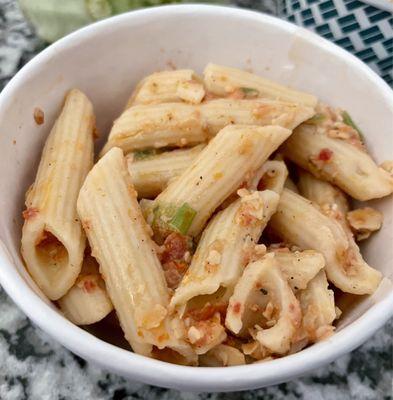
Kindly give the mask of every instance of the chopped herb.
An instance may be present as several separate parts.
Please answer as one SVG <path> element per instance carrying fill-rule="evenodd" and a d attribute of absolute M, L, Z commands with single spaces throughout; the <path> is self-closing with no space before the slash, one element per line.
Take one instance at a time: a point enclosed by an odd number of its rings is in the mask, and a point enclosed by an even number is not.
<path fill-rule="evenodd" d="M 173 217 L 169 222 L 169 226 L 173 229 L 184 235 L 187 234 L 188 230 L 190 227 L 197 213 L 195 210 L 186 203 L 184 203 L 175 213 Z"/>
<path fill-rule="evenodd" d="M 254 97 L 258 97 L 259 95 L 259 91 L 256 89 L 255 88 L 241 87 L 240 89 L 244 94 L 247 97 L 253 98 Z"/>
<path fill-rule="evenodd" d="M 138 161 L 146 159 L 153 156 L 157 154 L 157 150 L 155 149 L 147 149 L 145 150 L 135 151 L 133 154 L 133 159 L 134 161 Z"/>
<path fill-rule="evenodd" d="M 326 117 L 325 115 L 321 113 L 317 113 L 311 118 L 305 121 L 306 124 L 316 125 L 322 122 L 326 119 Z"/>
<path fill-rule="evenodd" d="M 268 293 L 268 291 L 266 289 L 262 288 L 259 290 L 261 291 L 263 295 L 267 295 Z"/>
<path fill-rule="evenodd" d="M 357 131 L 361 140 L 364 142 L 364 135 L 354 122 L 351 117 L 347 111 L 343 111 L 342 114 L 344 124 L 345 124 L 351 127 Z"/>

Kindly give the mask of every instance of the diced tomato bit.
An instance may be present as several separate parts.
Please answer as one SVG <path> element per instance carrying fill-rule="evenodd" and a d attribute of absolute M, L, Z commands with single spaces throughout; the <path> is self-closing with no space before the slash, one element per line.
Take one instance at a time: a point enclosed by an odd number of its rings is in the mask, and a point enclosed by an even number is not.
<path fill-rule="evenodd" d="M 241 307 L 241 303 L 239 302 L 235 302 L 237 303 L 233 304 L 232 308 L 234 313 L 236 314 L 240 313 Z"/>
<path fill-rule="evenodd" d="M 244 92 L 244 91 L 239 88 L 236 89 L 227 95 L 227 98 L 234 99 L 244 99 L 246 96 Z"/>
<path fill-rule="evenodd" d="M 164 272 L 165 277 L 169 288 L 174 289 L 178 286 L 184 274 L 188 268 L 188 264 L 184 262 L 178 261 L 168 261 L 162 265 Z"/>
<path fill-rule="evenodd" d="M 318 160 L 319 160 L 327 162 L 330 161 L 333 155 L 333 151 L 327 148 L 323 148 L 325 149 L 321 149 L 320 153 L 319 151 Z"/>
<path fill-rule="evenodd" d="M 176 232 L 172 232 L 165 240 L 164 245 L 164 250 L 161 255 L 161 262 L 164 263 L 175 260 L 182 260 L 185 254 L 189 249 L 188 241 L 187 237 Z"/>
<path fill-rule="evenodd" d="M 83 281 L 83 288 L 85 292 L 90 293 L 94 292 L 96 288 L 96 284 L 93 280 L 87 279 Z"/>
<path fill-rule="evenodd" d="M 225 318 L 227 308 L 227 304 L 219 303 L 221 304 L 215 304 L 213 305 L 209 303 L 206 303 L 202 309 L 197 309 L 191 310 L 187 313 L 193 320 L 198 321 L 203 321 L 211 319 L 215 314 L 216 312 L 220 313 L 221 317 Z"/>
<path fill-rule="evenodd" d="M 28 220 L 33 218 L 38 215 L 39 212 L 38 208 L 32 207 L 28 207 L 27 209 L 22 212 L 22 215 L 25 220 Z"/>

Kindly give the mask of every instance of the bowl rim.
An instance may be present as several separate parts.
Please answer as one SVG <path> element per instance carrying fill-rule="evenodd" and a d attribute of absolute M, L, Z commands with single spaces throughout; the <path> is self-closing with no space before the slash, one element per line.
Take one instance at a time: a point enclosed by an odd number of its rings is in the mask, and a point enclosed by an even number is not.
<path fill-rule="evenodd" d="M 197 391 L 227 391 L 253 389 L 282 382 L 308 373 L 320 366 L 328 363 L 359 346 L 380 328 L 393 314 L 393 293 L 372 306 L 353 322 L 328 339 L 294 354 L 264 363 L 257 363 L 241 366 L 212 368 L 181 366 L 147 358 L 103 341 L 70 322 L 42 299 L 29 287 L 15 267 L 5 245 L 0 240 L 0 282 L 5 291 L 22 311 L 40 328 L 68 349 L 91 362 L 133 380 L 168 388 Z M 104 30 L 116 22 L 152 17 L 161 18 L 174 13 L 192 12 L 248 19 L 275 26 L 290 33 L 302 32 L 306 41 L 318 41 L 318 46 L 338 57 L 345 58 L 346 62 L 360 70 L 376 85 L 382 96 L 393 103 L 393 92 L 381 78 L 360 60 L 351 54 L 325 39 L 315 34 L 281 19 L 250 10 L 212 5 L 188 4 L 186 5 L 169 5 L 133 11 L 102 20 L 71 33 L 48 47 L 32 59 L 13 77 L 0 94 L 0 110 L 7 105 L 27 77 L 31 69 L 40 68 L 43 62 L 54 56 L 64 48 L 71 47 L 74 40 L 87 39 L 95 35 L 97 30 Z"/>

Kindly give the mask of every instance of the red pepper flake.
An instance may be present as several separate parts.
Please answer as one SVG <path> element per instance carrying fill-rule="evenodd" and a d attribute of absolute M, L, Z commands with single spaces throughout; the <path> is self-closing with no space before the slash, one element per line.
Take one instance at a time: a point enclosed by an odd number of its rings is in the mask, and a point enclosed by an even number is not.
<path fill-rule="evenodd" d="M 29 207 L 21 213 L 23 217 L 26 221 L 33 218 L 37 216 L 39 212 L 38 208 L 33 207 Z"/>
<path fill-rule="evenodd" d="M 33 116 L 35 121 L 37 125 L 42 125 L 44 122 L 44 114 L 43 110 L 38 107 L 37 106 L 34 110 Z"/>
<path fill-rule="evenodd" d="M 333 151 L 327 148 L 322 148 L 318 155 L 318 160 L 320 160 L 325 162 L 329 162 L 331 159 L 333 155 Z"/>

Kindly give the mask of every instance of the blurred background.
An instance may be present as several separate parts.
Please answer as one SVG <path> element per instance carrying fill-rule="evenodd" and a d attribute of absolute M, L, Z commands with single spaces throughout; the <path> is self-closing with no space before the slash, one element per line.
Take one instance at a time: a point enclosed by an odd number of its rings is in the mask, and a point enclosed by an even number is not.
<path fill-rule="evenodd" d="M 353 53 L 367 64 L 392 86 L 393 82 L 393 0 L 225 0 L 218 0 L 204 3 L 211 3 L 235 6 L 252 9 L 271 14 L 287 20 L 311 30 Z M 22 65 L 33 55 L 51 42 L 82 26 L 113 15 L 140 8 L 172 3 L 185 3 L 181 0 L 18 0 L 0 0 L 0 81 L 3 86 L 13 73 L 18 64 Z M 25 24 L 24 17 L 29 21 L 29 25 Z"/>

